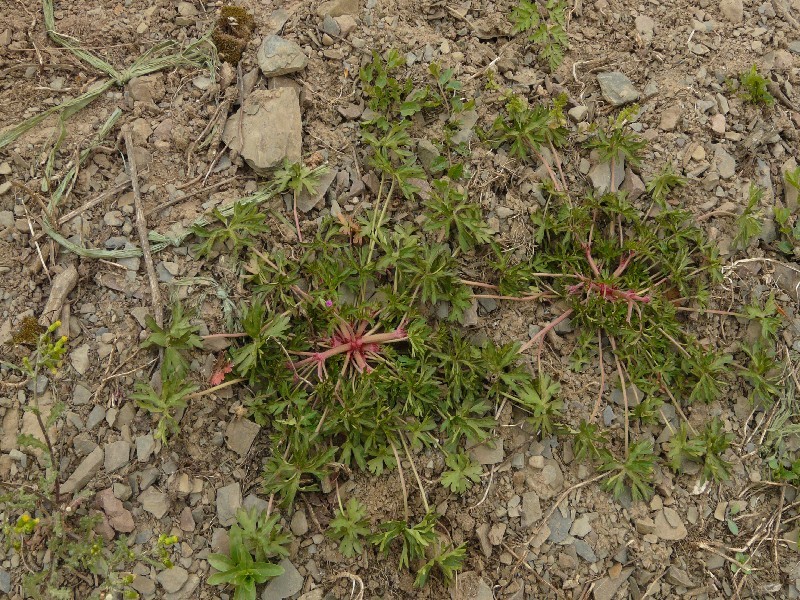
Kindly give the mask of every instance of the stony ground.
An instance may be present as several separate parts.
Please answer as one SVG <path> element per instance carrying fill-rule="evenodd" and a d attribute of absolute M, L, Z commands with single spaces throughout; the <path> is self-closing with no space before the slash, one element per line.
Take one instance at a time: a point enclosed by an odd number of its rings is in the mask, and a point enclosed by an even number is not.
<path fill-rule="evenodd" d="M 467 96 L 477 98 L 473 122 L 463 125 L 474 169 L 482 173 L 479 193 L 486 218 L 505 244 L 525 246 L 532 171 L 479 144 L 476 130 L 490 126 L 497 105 L 485 83 L 489 71 L 497 83 L 535 101 L 565 92 L 574 129 L 635 98 L 643 110 L 631 127 L 649 141 L 642 166 L 614 177 L 635 198 L 659 167 L 671 160 L 691 182 L 679 193 L 679 204 L 695 213 L 723 254 L 727 278 L 715 293 L 721 309 L 774 290 L 788 324 L 781 337 L 787 352 L 800 350 L 800 322 L 795 319 L 800 266 L 774 254 L 773 207 L 798 203 L 782 182 L 798 156 L 800 59 L 799 0 L 713 0 L 634 3 L 627 0 L 574 0 L 569 11 L 569 51 L 559 70 L 548 76 L 524 40 L 510 36 L 511 1 L 348 0 L 279 2 L 244 0 L 256 23 L 237 70 L 225 64 L 213 78 L 206 69 L 170 69 L 114 87 L 73 118 L 55 164 L 56 179 L 115 108 L 121 108 L 135 145 L 148 227 L 166 235 L 177 232 L 209 209 L 255 191 L 260 175 L 284 156 L 326 162 L 332 170 L 317 194 L 301 198 L 302 228 L 310 233 L 324 214 L 356 211 L 372 181 L 356 164 L 358 123 L 364 109 L 356 74 L 372 50 L 399 49 L 413 78 L 424 74 L 432 60 L 455 70 Z M 697 474 L 658 473 L 655 497 L 648 503 L 617 502 L 595 484 L 572 487 L 595 476 L 589 466 L 573 460 L 572 447 L 555 438 L 536 441 L 507 409 L 499 416 L 498 445 L 471 450 L 486 472 L 481 484 L 461 498 L 431 484 L 431 500 L 445 516 L 453 541 L 469 543 L 465 571 L 449 591 L 439 583 L 417 592 L 409 575 L 395 573 L 396 557 L 345 560 L 323 534 L 337 504 L 331 489 L 305 495 L 281 518 L 294 537 L 283 574 L 260 592 L 265 600 L 361 597 L 348 572 L 363 580 L 366 598 L 702 598 L 797 598 L 800 588 L 794 489 L 760 484 L 764 470 L 758 450 L 769 414 L 754 414 L 742 393 L 735 393 L 722 405 L 693 407 L 689 418 L 698 423 L 716 413 L 736 435 L 732 481 L 699 487 Z M 107 536 L 127 534 L 138 549 L 163 532 L 180 536 L 168 571 L 136 563 L 133 588 L 146 598 L 229 598 L 220 588 L 206 585 L 209 553 L 224 550 L 237 507 L 268 504 L 258 481 L 268 439 L 256 424 L 240 417 L 241 401 L 231 387 L 193 402 L 184 415 L 178 440 L 166 448 L 153 438 L 154 421 L 128 398 L 135 382 L 153 372 L 155 355 L 139 349 L 151 296 L 145 265 L 138 257 L 110 260 L 75 257 L 41 234 L 39 190 L 46 153 L 58 133 L 55 116 L 0 151 L 0 342 L 6 342 L 25 316 L 41 316 L 47 302 L 69 336 L 70 351 L 61 377 L 37 382 L 45 410 L 58 399 L 69 403 L 60 431 L 62 493 L 95 492 L 90 506 L 105 512 Z M 0 130 L 88 89 L 100 74 L 46 37 L 37 1 L 6 0 L 0 11 Z M 187 43 L 210 30 L 219 6 L 169 0 L 89 0 L 80 3 L 61 1 L 56 6 L 56 27 L 121 69 L 161 39 Z M 138 246 L 134 199 L 115 132 L 86 162 L 59 215 L 62 236 L 87 247 L 114 249 Z M 184 246 L 155 253 L 155 272 L 164 298 L 187 298 L 200 309 L 202 334 L 224 331 L 224 310 L 215 281 L 235 300 L 241 291 L 223 257 L 212 265 L 192 258 Z M 36 483 L 41 469 L 34 456 L 16 446 L 19 432 L 39 435 L 34 419 L 23 411 L 35 384 L 0 388 L 0 479 L 18 483 Z M 528 339 L 529 326 L 548 321 L 540 310 L 484 301 L 465 325 L 503 341 Z M 751 180 L 764 187 L 765 223 L 758 240 L 744 252 L 733 252 L 730 213 L 739 210 Z M 338 491 L 358 497 L 378 515 L 400 506 L 398 481 L 355 476 Z M 769 78 L 777 103 L 767 111 L 745 104 L 727 83 L 754 64 Z M 20 554 L 1 550 L 0 595 L 19 599 Z M 608 188 L 611 175 L 588 158 L 577 165 L 589 185 Z M 576 335 L 567 327 L 559 329 L 548 363 L 557 367 Z M 729 559 L 743 546 L 754 557 L 752 573 L 735 572 Z M 563 384 L 577 403 L 596 382 L 576 376 Z M 215 347 L 191 363 L 200 381 L 214 369 Z M 420 462 L 422 480 L 434 483 L 442 467 L 433 455 Z M 606 426 L 620 426 L 620 399 L 612 395 L 603 415 Z M 710 325 L 705 335 L 724 346 L 735 332 Z M 772 533 L 761 526 L 778 509 L 786 525 Z M 287 220 L 274 228 L 287 245 L 295 236 Z M 89 597 L 91 580 L 77 581 L 76 598 Z M 734 506 L 737 534 L 726 522 Z M 12 373 L 3 367 L 0 377 L 14 383 Z M 196 143 L 214 131 L 207 148 Z"/>

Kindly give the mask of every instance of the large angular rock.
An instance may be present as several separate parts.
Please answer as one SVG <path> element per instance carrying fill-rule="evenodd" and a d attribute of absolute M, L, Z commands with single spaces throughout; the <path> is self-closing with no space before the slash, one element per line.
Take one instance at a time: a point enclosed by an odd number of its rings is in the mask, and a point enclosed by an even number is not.
<path fill-rule="evenodd" d="M 268 583 L 261 596 L 262 600 L 281 600 L 291 597 L 301 591 L 303 584 L 303 577 L 288 559 L 284 559 L 278 564 L 284 568 L 284 573 Z"/>
<path fill-rule="evenodd" d="M 329 0 L 320 4 L 320 5 L 317 9 L 317 15 L 321 17 L 329 16 L 333 17 L 337 17 L 345 15 L 358 15 L 360 8 L 361 0 Z"/>
<path fill-rule="evenodd" d="M 60 488 L 61 493 L 70 494 L 82 490 L 89 481 L 98 471 L 102 465 L 104 460 L 104 451 L 98 446 L 83 460 L 73 473 Z"/>
<path fill-rule="evenodd" d="M 616 72 L 605 72 L 597 74 L 597 79 L 600 86 L 603 98 L 614 106 L 620 106 L 638 100 L 640 95 L 628 77 L 622 73 Z"/>
<path fill-rule="evenodd" d="M 246 99 L 243 107 L 227 120 L 223 133 L 223 141 L 232 149 L 242 156 L 249 166 L 259 175 L 267 175 L 271 169 L 279 167 L 285 159 L 291 162 L 297 162 L 301 159 L 302 137 L 302 126 L 298 94 L 293 89 L 280 88 L 273 90 L 255 90 Z"/>
<path fill-rule="evenodd" d="M 301 71 L 306 67 L 309 60 L 298 44 L 275 35 L 270 35 L 264 38 L 257 52 L 257 61 L 265 77 L 275 77 Z"/>

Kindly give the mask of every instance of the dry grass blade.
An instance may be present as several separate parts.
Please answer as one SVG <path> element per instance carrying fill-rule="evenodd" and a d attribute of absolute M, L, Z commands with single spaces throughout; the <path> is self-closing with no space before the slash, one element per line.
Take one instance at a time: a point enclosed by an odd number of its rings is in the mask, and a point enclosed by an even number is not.
<path fill-rule="evenodd" d="M 177 68 L 183 66 L 200 66 L 206 64 L 211 66 L 210 70 L 212 77 L 215 71 L 213 53 L 206 49 L 209 36 L 204 36 L 181 51 L 171 54 L 164 54 L 167 50 L 176 46 L 174 42 L 169 41 L 156 45 L 134 61 L 130 67 L 120 72 L 104 60 L 81 48 L 78 41 L 55 31 L 55 25 L 53 0 L 43 0 L 44 21 L 48 35 L 55 43 L 65 48 L 96 69 L 108 75 L 110 79 L 101 82 L 88 91 L 28 119 L 0 134 L 0 150 L 53 114 L 61 113 L 61 125 L 76 113 L 115 85 L 122 86 L 132 79 L 168 68 Z"/>

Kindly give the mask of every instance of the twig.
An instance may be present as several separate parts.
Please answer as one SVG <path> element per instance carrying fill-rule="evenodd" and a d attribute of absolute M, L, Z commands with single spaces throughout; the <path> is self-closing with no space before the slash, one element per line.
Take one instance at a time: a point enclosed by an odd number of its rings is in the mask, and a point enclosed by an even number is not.
<path fill-rule="evenodd" d="M 490 471 L 489 477 L 489 481 L 486 487 L 484 494 L 482 498 L 479 502 L 472 506 L 468 507 L 469 510 L 475 509 L 485 502 L 488 496 L 491 486 L 493 482 L 493 478 L 495 471 L 495 465 L 493 465 Z"/>
<path fill-rule="evenodd" d="M 619 379 L 619 383 L 623 397 L 625 418 L 624 419 L 624 426 L 625 442 L 624 444 L 625 454 L 626 459 L 629 454 L 629 421 L 628 406 L 629 406 L 627 393 L 624 376 L 621 364 L 616 353 L 616 344 L 613 337 L 608 337 L 611 344 Z"/>
<path fill-rule="evenodd" d="M 415 466 L 413 458 L 410 453 L 408 446 L 405 441 L 403 432 L 400 430 L 400 439 L 410 463 L 412 471 L 418 484 L 420 491 L 422 500 L 426 513 L 430 512 L 430 508 L 427 499 L 421 479 Z"/>
<path fill-rule="evenodd" d="M 352 583 L 351 600 L 363 600 L 364 596 L 364 585 L 361 578 L 351 573 L 345 571 L 333 576 L 333 580 L 337 580 L 343 578 L 349 579 Z M 356 592 L 356 585 L 359 585 L 358 593 L 354 596 Z"/>
<path fill-rule="evenodd" d="M 154 319 L 159 327 L 163 326 L 163 306 L 149 243 L 147 226 L 141 198 L 135 155 L 135 150 L 130 129 L 126 128 L 124 132 L 124 138 L 128 160 L 129 173 L 133 190 L 136 213 L 136 224 L 149 281 Z"/>
<path fill-rule="evenodd" d="M 560 323 L 566 319 L 573 313 L 573 309 L 568 309 L 560 316 L 552 321 L 535 335 L 519 349 L 519 353 L 522 353 L 526 351 L 546 335 L 546 334 Z"/>
<path fill-rule="evenodd" d="M 220 384 L 207 389 L 190 394 L 184 398 L 187 400 L 189 400 L 201 397 L 241 382 L 246 381 L 246 378 L 239 378 L 227 381 Z"/>
<path fill-rule="evenodd" d="M 393 451 L 397 464 L 400 482 L 403 493 L 404 514 L 406 522 L 409 519 L 408 494 L 405 482 L 404 475 L 399 455 L 395 446 L 391 440 L 388 441 Z"/>
<path fill-rule="evenodd" d="M 145 216 L 149 216 L 153 214 L 158 213 L 169 207 L 192 198 L 202 193 L 209 192 L 224 186 L 225 185 L 241 179 L 236 177 L 232 177 L 200 189 L 180 197 L 176 197 L 158 205 L 158 206 L 151 209 L 146 212 Z"/>

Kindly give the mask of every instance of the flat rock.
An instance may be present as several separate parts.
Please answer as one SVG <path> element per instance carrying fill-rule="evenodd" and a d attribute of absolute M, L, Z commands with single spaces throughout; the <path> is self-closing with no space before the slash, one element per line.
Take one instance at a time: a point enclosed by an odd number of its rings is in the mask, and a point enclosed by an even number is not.
<path fill-rule="evenodd" d="M 733 23 L 740 23 L 743 21 L 744 13 L 743 0 L 720 0 L 720 11 L 726 20 Z"/>
<path fill-rule="evenodd" d="M 242 503 L 241 487 L 239 483 L 233 483 L 217 489 L 216 498 L 216 504 L 217 516 L 220 524 L 226 527 L 233 525 L 236 521 L 236 511 L 241 507 Z"/>
<path fill-rule="evenodd" d="M 496 439 L 489 442 L 475 446 L 470 449 L 470 454 L 475 461 L 482 465 L 492 465 L 501 463 L 504 459 L 503 439 Z"/>
<path fill-rule="evenodd" d="M 616 577 L 606 576 L 597 582 L 593 589 L 593 600 L 612 600 L 618 590 L 633 571 L 633 567 L 623 568 Z"/>
<path fill-rule="evenodd" d="M 286 87 L 273 90 L 254 90 L 246 99 L 243 107 L 227 120 L 223 133 L 223 140 L 229 147 L 242 156 L 249 166 L 258 174 L 265 175 L 271 170 L 282 165 L 283 161 L 297 162 L 301 159 L 302 141 L 302 124 L 298 94 L 293 90 Z M 241 139 L 239 124 L 241 118 Z"/>
<path fill-rule="evenodd" d="M 268 583 L 261 596 L 262 600 L 282 600 L 290 597 L 301 591 L 304 581 L 303 577 L 288 559 L 284 559 L 278 564 L 284 568 L 284 573 Z"/>
<path fill-rule="evenodd" d="M 321 204 L 327 192 L 337 175 L 337 171 L 333 170 L 329 170 L 320 176 L 313 194 L 304 188 L 298 196 L 297 203 L 298 210 L 306 214 Z"/>
<path fill-rule="evenodd" d="M 575 537 L 583 538 L 591 532 L 592 528 L 589 517 L 583 516 L 574 521 L 570 529 L 569 534 Z"/>
<path fill-rule="evenodd" d="M 592 167 L 588 174 L 594 189 L 600 193 L 604 193 L 609 191 L 616 192 L 620 187 L 623 182 L 625 175 L 625 166 L 624 159 L 614 160 L 614 173 L 613 190 L 612 187 L 611 166 L 610 162 L 605 162 L 599 163 Z"/>
<path fill-rule="evenodd" d="M 635 101 L 639 99 L 640 95 L 629 78 L 620 71 L 598 73 L 597 78 L 603 98 L 614 106 L 621 106 Z"/>
<path fill-rule="evenodd" d="M 83 460 L 72 474 L 60 488 L 61 492 L 67 494 L 71 494 L 82 490 L 89 481 L 99 470 L 103 463 L 104 457 L 104 451 L 98 446 L 87 456 Z"/>
<path fill-rule="evenodd" d="M 724 147 L 721 144 L 714 147 L 715 152 L 714 159 L 714 163 L 721 179 L 726 179 L 733 178 L 736 172 L 736 163 L 735 158 L 726 151 Z"/>
<path fill-rule="evenodd" d="M 235 418 L 228 424 L 225 434 L 226 443 L 229 448 L 241 456 L 245 456 L 249 451 L 255 438 L 260 430 L 260 426 L 256 423 L 247 419 L 241 419 Z"/>
<path fill-rule="evenodd" d="M 98 493 L 95 497 L 95 503 L 105 514 L 111 527 L 118 532 L 125 533 L 129 533 L 133 531 L 135 526 L 132 513 L 125 508 L 122 503 L 114 494 L 113 488 L 108 488 Z"/>
<path fill-rule="evenodd" d="M 284 39 L 276 35 L 269 35 L 264 38 L 257 52 L 257 61 L 260 68 L 265 77 L 274 77 L 298 72 L 304 69 L 308 62 L 308 58 L 299 45 L 292 41 Z"/>
<path fill-rule="evenodd" d="M 358 15 L 360 8 L 361 0 L 328 0 L 328 1 L 321 3 L 317 10 L 317 15 L 324 18 L 326 16 L 337 17 L 345 15 Z"/>
<path fill-rule="evenodd" d="M 187 570 L 179 566 L 174 566 L 170 568 L 160 571 L 157 576 L 157 580 L 164 590 L 169 593 L 174 593 L 181 589 L 188 579 L 189 575 Z"/>
<path fill-rule="evenodd" d="M 655 21 L 651 17 L 644 15 L 638 15 L 635 20 L 635 26 L 638 34 L 644 43 L 649 43 L 653 40 L 654 34 Z"/>
<path fill-rule="evenodd" d="M 677 541 L 686 538 L 688 534 L 687 530 L 676 510 L 666 507 L 658 511 L 654 520 L 655 526 L 654 533 L 661 539 L 671 541 Z"/>
<path fill-rule="evenodd" d="M 145 511 L 149 512 L 159 520 L 166 514 L 170 507 L 170 501 L 167 494 L 158 490 L 153 487 L 149 487 L 139 495 L 138 500 Z"/>
<path fill-rule="evenodd" d="M 572 523 L 572 519 L 568 516 L 563 516 L 559 510 L 556 510 L 548 520 L 547 523 L 550 530 L 550 534 L 547 539 L 553 543 L 559 543 L 567 539 Z"/>
<path fill-rule="evenodd" d="M 663 111 L 660 119 L 659 128 L 664 131 L 671 131 L 675 130 L 682 114 L 682 108 L 678 105 L 673 105 Z"/>
<path fill-rule="evenodd" d="M 522 496 L 521 523 L 523 528 L 529 528 L 536 524 L 543 516 L 539 497 L 536 492 L 531 491 L 524 494 Z"/>
<path fill-rule="evenodd" d="M 300 509 L 293 514 L 290 524 L 290 529 L 295 536 L 303 536 L 309 531 L 309 527 L 306 515 L 304 510 Z"/>
<path fill-rule="evenodd" d="M 155 448 L 155 441 L 152 434 L 147 434 L 136 437 L 135 441 L 136 453 L 138 462 L 147 463 Z"/>
<path fill-rule="evenodd" d="M 107 474 L 115 471 L 123 467 L 128 464 L 130 456 L 130 451 L 131 447 L 130 443 L 124 440 L 120 440 L 105 445 L 104 449 L 105 453 L 104 468 Z"/>
<path fill-rule="evenodd" d="M 88 344 L 83 344 L 70 353 L 70 361 L 74 369 L 81 375 L 85 375 L 89 366 L 89 348 Z"/>

